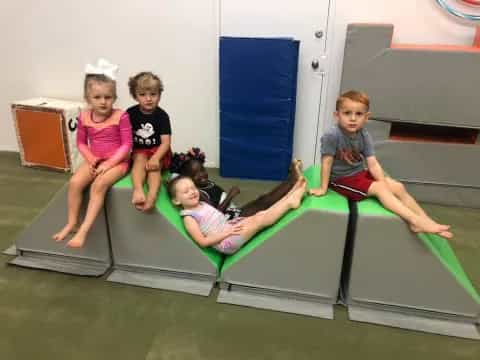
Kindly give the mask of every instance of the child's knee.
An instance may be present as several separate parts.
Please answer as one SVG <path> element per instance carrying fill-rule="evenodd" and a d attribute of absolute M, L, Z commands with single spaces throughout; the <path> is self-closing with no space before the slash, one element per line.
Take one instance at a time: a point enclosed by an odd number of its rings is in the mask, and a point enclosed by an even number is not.
<path fill-rule="evenodd" d="M 264 218 L 266 213 L 266 210 L 264 210 L 257 212 L 253 217 L 254 219 L 258 221 Z"/>
<path fill-rule="evenodd" d="M 404 185 L 400 182 L 396 180 L 389 178 L 388 180 L 388 184 L 392 192 L 399 195 L 406 193 L 406 189 Z"/>
<path fill-rule="evenodd" d="M 402 194 L 402 193 L 406 193 L 407 192 L 405 187 L 404 184 L 398 181 L 394 181 L 396 190 L 396 192 Z"/>
<path fill-rule="evenodd" d="M 91 185 L 90 189 L 90 193 L 94 195 L 95 194 L 104 194 L 108 190 L 108 186 L 107 182 L 103 181 L 102 180 L 97 178 Z"/>
<path fill-rule="evenodd" d="M 390 192 L 390 189 L 385 181 L 381 181 L 377 180 L 378 181 L 373 181 L 370 186 L 368 192 L 373 195 L 376 195 L 387 192 Z"/>
<path fill-rule="evenodd" d="M 133 167 L 144 167 L 147 161 L 147 157 L 143 154 L 134 154 L 132 157 Z"/>
<path fill-rule="evenodd" d="M 83 190 L 84 187 L 86 187 L 85 181 L 84 181 L 78 176 L 73 175 L 69 181 L 69 188 L 73 190 Z"/>
<path fill-rule="evenodd" d="M 149 176 L 157 178 L 157 177 L 160 178 L 162 173 L 161 172 L 161 167 L 157 168 L 159 169 L 151 170 L 149 170 L 148 173 Z"/>

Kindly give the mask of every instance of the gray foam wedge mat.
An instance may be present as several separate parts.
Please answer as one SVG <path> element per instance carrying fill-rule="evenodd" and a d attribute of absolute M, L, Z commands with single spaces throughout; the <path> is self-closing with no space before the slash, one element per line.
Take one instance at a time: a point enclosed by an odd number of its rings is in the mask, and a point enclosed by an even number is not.
<path fill-rule="evenodd" d="M 480 313 L 480 304 L 476 293 L 467 279 L 463 284 L 453 272 L 462 273 L 461 267 L 449 250 L 448 244 L 432 244 L 438 249 L 440 256 L 436 256 L 428 246 L 415 235 L 399 217 L 380 213 L 363 213 L 359 210 L 353 246 L 352 264 L 347 293 L 347 300 L 350 319 L 369 322 L 446 335 L 479 339 L 478 325 Z M 444 264 L 449 263 L 454 265 L 450 267 Z"/>
<path fill-rule="evenodd" d="M 148 213 L 139 212 L 131 205 L 131 188 L 114 188 L 110 192 L 106 202 L 111 238 L 112 250 L 114 262 L 114 270 L 107 280 L 134 285 L 186 292 L 200 295 L 208 296 L 216 281 L 217 269 L 202 251 L 191 240 L 186 238 L 156 209 Z"/>
<path fill-rule="evenodd" d="M 286 225 L 250 252 L 221 273 L 222 287 L 217 302 L 227 303 L 333 319 L 333 306 L 337 301 L 348 217 L 348 213 L 339 213 L 309 209 Z"/>
<path fill-rule="evenodd" d="M 2 252 L 3 254 L 8 255 L 15 256 L 19 253 L 17 253 L 17 249 L 15 244 L 13 244 Z"/>
<path fill-rule="evenodd" d="M 14 265 L 56 271 L 70 274 L 90 276 L 101 276 L 111 267 L 111 260 L 107 227 L 104 210 L 100 212 L 86 240 L 84 247 L 79 249 L 73 249 L 65 246 L 71 235 L 61 242 L 57 242 L 52 239 L 52 235 L 66 224 L 67 218 L 67 201 L 68 183 L 54 196 L 47 206 L 21 234 L 16 239 L 15 244 L 18 257 L 8 262 Z M 88 192 L 86 192 L 80 217 L 82 221 L 88 198 Z"/>

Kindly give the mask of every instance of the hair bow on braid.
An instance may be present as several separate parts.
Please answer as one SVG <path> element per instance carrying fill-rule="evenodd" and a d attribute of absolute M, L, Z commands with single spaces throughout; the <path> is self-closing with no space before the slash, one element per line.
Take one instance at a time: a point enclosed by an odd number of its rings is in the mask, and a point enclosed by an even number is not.
<path fill-rule="evenodd" d="M 182 168 L 185 164 L 191 160 L 196 160 L 204 164 L 205 160 L 205 154 L 199 147 L 193 147 L 189 149 L 185 153 L 181 153 L 175 152 L 173 155 L 171 164 L 169 170 L 173 173 L 180 173 Z"/>
<path fill-rule="evenodd" d="M 118 72 L 118 65 L 110 63 L 106 59 L 100 58 L 95 65 L 89 64 L 88 63 L 85 67 L 85 73 L 88 74 L 104 75 L 111 79 L 112 80 L 116 80 L 116 76 Z"/>

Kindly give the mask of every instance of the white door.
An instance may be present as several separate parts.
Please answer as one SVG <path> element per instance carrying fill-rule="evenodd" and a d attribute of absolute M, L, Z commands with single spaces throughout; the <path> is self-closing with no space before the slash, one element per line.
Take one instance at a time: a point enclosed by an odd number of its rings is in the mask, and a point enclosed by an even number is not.
<path fill-rule="evenodd" d="M 220 36 L 271 37 L 291 37 L 300 41 L 296 107 L 296 114 L 294 136 L 294 156 L 303 160 L 305 167 L 313 164 L 315 159 L 317 135 L 321 110 L 327 63 L 326 53 L 328 18 L 332 0 L 234 0 L 220 0 Z"/>

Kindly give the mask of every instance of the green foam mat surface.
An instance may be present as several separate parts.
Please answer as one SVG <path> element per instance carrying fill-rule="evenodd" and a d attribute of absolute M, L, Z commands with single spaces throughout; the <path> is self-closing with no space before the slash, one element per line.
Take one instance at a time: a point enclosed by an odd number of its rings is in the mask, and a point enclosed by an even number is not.
<path fill-rule="evenodd" d="M 186 231 L 181 217 L 178 210 L 171 202 L 165 186 L 162 183 L 156 203 L 156 208 L 178 231 L 186 239 L 191 242 L 201 251 L 205 254 L 213 265 L 219 270 L 223 262 L 223 255 L 212 248 L 202 248 L 193 241 Z M 117 182 L 114 186 L 116 188 L 132 188 L 132 184 L 130 174 Z M 125 206 L 131 206 L 131 204 L 125 204 Z"/>
<path fill-rule="evenodd" d="M 425 245 L 439 260 L 474 299 L 480 304 L 480 297 L 463 268 L 447 240 L 444 238 L 435 234 L 420 233 L 416 235 Z M 359 214 L 378 216 L 390 216 L 395 217 L 397 215 L 386 209 L 375 199 L 367 199 L 357 203 L 358 211 Z"/>
<path fill-rule="evenodd" d="M 221 270 L 221 274 L 245 256 L 253 251 L 265 241 L 283 228 L 292 221 L 307 211 L 312 210 L 341 213 L 349 213 L 348 201 L 342 196 L 331 190 L 329 190 L 327 194 L 321 197 L 307 196 L 304 199 L 301 206 L 297 209 L 290 211 L 284 216 L 274 225 L 260 232 L 255 236 L 234 254 L 227 256 Z M 306 179 L 308 184 L 308 188 L 318 187 L 320 183 L 320 167 L 316 166 L 310 166 L 304 173 Z M 319 233 L 323 230 L 319 229 Z"/>

